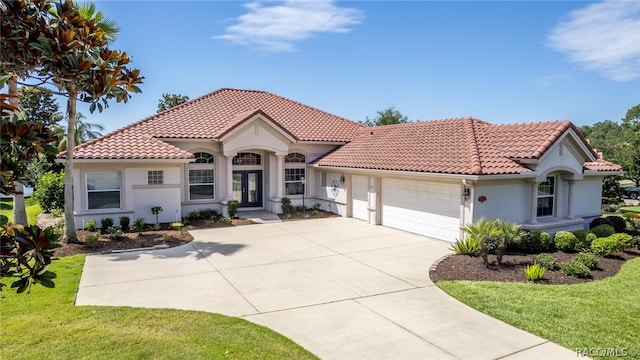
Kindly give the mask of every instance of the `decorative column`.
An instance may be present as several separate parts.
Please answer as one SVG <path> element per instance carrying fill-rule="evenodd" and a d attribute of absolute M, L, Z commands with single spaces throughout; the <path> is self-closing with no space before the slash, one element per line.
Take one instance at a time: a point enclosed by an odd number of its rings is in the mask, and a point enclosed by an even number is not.
<path fill-rule="evenodd" d="M 276 198 L 281 199 L 284 195 L 284 163 L 285 155 L 276 154 L 277 161 L 276 162 Z"/>
<path fill-rule="evenodd" d="M 227 190 L 226 201 L 227 201 L 233 200 L 233 159 L 235 155 L 225 155 L 226 163 L 226 182 Z"/>
<path fill-rule="evenodd" d="M 568 182 L 567 180 L 568 186 L 568 190 L 567 211 L 567 219 L 573 219 L 575 218 L 574 213 L 573 202 L 574 204 L 574 196 L 575 180 L 569 180 Z"/>
<path fill-rule="evenodd" d="M 531 197 L 530 202 L 530 223 L 532 224 L 536 224 L 537 222 L 537 202 L 538 182 L 534 180 L 530 183 L 531 194 L 530 192 Z"/>

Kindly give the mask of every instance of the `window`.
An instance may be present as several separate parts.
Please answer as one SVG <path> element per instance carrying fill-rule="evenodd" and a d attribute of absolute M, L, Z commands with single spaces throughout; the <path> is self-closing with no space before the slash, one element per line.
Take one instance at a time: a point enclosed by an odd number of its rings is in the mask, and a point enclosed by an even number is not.
<path fill-rule="evenodd" d="M 291 153 L 285 156 L 285 163 L 305 163 L 306 161 L 305 157 L 303 154 L 297 153 Z"/>
<path fill-rule="evenodd" d="M 105 209 L 121 209 L 121 176 L 120 172 L 95 172 L 86 174 L 88 210 Z"/>
<path fill-rule="evenodd" d="M 305 168 L 292 168 L 290 169 L 285 169 L 285 195 L 303 195 L 305 192 Z"/>
<path fill-rule="evenodd" d="M 546 217 L 554 215 L 554 209 L 555 187 L 555 177 L 547 177 L 546 181 L 542 182 L 538 184 L 537 205 L 537 217 Z"/>
<path fill-rule="evenodd" d="M 259 154 L 251 153 L 238 153 L 233 159 L 233 165 L 261 165 L 261 157 Z"/>
<path fill-rule="evenodd" d="M 321 173 L 321 186 L 326 187 L 327 185 L 327 173 L 323 171 Z"/>
<path fill-rule="evenodd" d="M 215 166 L 214 155 L 204 152 L 194 152 L 195 162 L 188 165 L 189 200 L 200 200 L 215 199 Z"/>
<path fill-rule="evenodd" d="M 163 184 L 163 171 L 148 171 L 148 184 L 150 185 Z"/>

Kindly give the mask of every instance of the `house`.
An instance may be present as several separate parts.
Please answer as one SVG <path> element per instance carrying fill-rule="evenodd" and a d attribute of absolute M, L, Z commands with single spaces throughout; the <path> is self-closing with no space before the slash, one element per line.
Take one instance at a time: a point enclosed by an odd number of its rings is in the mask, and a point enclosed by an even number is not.
<path fill-rule="evenodd" d="M 452 119 L 383 126 L 372 128 L 268 92 L 231 89 L 221 89 L 144 119 L 74 148 L 75 223 L 80 227 L 89 219 L 125 216 L 155 221 L 150 207 L 161 206 L 160 222 L 179 221 L 193 210 L 212 208 L 225 213 L 228 200 L 240 201 L 240 209 L 260 209 L 281 213 L 281 199 L 288 196 L 295 205 L 319 203 L 327 211 L 452 242 L 461 236 L 460 227 L 482 217 L 503 219 L 522 224 L 525 229 L 552 231 L 582 228 L 600 214 L 601 188 L 603 176 L 620 173 L 620 167 L 599 159 L 572 122 L 560 121 L 523 124 L 495 125 L 473 118 Z"/>

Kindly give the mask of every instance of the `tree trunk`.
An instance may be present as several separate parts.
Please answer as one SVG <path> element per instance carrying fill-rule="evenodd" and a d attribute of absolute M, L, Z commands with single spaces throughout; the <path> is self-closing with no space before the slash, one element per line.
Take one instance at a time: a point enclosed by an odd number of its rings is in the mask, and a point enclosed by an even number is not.
<path fill-rule="evenodd" d="M 15 182 L 15 191 L 13 195 L 13 223 L 17 224 L 28 225 L 24 195 L 24 188 L 22 184 L 18 182 Z M 12 97 L 9 97 L 9 102 L 11 106 L 19 107 L 17 76 L 13 75 L 8 82 L 8 94 Z"/>
<path fill-rule="evenodd" d="M 65 229 L 65 238 L 68 243 L 77 243 L 76 230 L 74 216 L 73 169 L 73 149 L 75 145 L 75 128 L 76 114 L 77 92 L 75 88 L 67 89 L 68 96 L 67 111 L 68 120 L 67 129 L 67 138 L 65 164 L 65 191 L 64 196 L 65 202 L 64 207 Z"/>

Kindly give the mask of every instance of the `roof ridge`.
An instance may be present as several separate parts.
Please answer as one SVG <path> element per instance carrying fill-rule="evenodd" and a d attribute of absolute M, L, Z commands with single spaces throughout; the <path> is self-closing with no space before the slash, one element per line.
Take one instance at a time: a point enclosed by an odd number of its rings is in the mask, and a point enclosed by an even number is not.
<path fill-rule="evenodd" d="M 478 143 L 478 139 L 476 133 L 475 119 L 469 117 L 465 119 L 464 130 L 470 146 L 469 150 L 471 154 L 471 160 L 470 173 L 479 175 L 483 173 L 482 169 L 482 165 Z"/>

